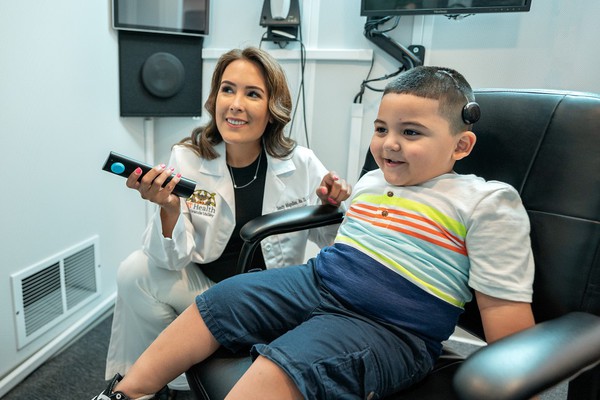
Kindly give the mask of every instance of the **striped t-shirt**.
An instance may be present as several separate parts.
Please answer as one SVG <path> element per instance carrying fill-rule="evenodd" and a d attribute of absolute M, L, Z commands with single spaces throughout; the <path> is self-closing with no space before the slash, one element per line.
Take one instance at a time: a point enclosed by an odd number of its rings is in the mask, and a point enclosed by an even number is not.
<path fill-rule="evenodd" d="M 441 350 L 441 342 L 451 335 L 465 303 L 471 300 L 471 288 L 491 296 L 516 301 L 531 301 L 534 268 L 529 237 L 529 220 L 516 190 L 505 183 L 484 180 L 473 175 L 445 174 L 419 185 L 403 187 L 388 185 L 379 169 L 365 175 L 356 185 L 349 209 L 333 246 L 322 250 L 317 259 L 317 270 L 324 284 L 344 302 L 365 315 L 409 330 L 421 336 L 428 344 L 434 355 Z"/>

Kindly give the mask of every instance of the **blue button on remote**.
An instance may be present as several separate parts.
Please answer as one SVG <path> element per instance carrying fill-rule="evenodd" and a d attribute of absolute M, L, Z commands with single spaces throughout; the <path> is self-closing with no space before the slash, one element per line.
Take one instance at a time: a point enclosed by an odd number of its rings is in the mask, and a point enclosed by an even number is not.
<path fill-rule="evenodd" d="M 121 174 L 125 171 L 125 167 L 122 163 L 118 162 L 116 162 L 112 164 L 110 168 L 113 173 L 117 174 Z"/>

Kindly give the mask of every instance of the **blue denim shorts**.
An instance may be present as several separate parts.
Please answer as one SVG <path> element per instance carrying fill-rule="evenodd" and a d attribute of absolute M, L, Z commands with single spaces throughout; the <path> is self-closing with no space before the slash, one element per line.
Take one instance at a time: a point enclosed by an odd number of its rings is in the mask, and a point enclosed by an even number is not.
<path fill-rule="evenodd" d="M 238 275 L 223 281 L 197 297 L 196 303 L 205 322 L 217 341 L 230 350 L 235 351 L 252 346 L 253 358 L 261 355 L 276 363 L 290 376 L 306 399 L 378 399 L 407 387 L 423 378 L 432 369 L 432 360 L 423 341 L 411 333 L 373 321 L 345 307 L 321 284 L 310 259 L 309 264 Z"/>

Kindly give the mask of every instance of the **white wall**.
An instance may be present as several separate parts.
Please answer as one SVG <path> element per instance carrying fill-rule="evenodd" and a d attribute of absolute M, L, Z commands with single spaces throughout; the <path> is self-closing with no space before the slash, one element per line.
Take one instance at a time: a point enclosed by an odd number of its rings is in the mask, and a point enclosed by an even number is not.
<path fill-rule="evenodd" d="M 145 222 L 145 207 L 136 194 L 125 189 L 123 180 L 99 170 L 109 150 L 116 150 L 138 158 L 144 158 L 144 122 L 142 118 L 119 118 L 118 55 L 117 35 L 110 27 L 110 1 L 55 0 L 51 2 L 20 0 L 0 3 L 0 148 L 3 164 L 0 177 L 4 185 L 0 199 L 0 238 L 2 257 L 0 264 L 0 338 L 0 378 L 7 374 L 69 325 L 81 319 L 91 306 L 20 351 L 16 351 L 10 275 L 97 234 L 100 238 L 103 299 L 115 294 L 114 276 L 118 262 L 139 245 Z M 578 0 L 576 8 L 564 0 L 534 0 L 530 13 L 476 15 L 456 22 L 441 16 L 403 18 L 399 27 L 389 34 L 403 44 L 425 44 L 428 64 L 449 66 L 460 70 L 475 87 L 530 87 L 579 90 L 600 92 L 600 82 L 596 73 L 600 58 L 596 41 L 599 36 L 600 1 Z M 364 115 L 358 146 L 349 146 L 350 114 L 353 99 L 369 69 L 371 50 L 376 57 L 371 78 L 393 72 L 400 64 L 361 36 L 365 19 L 359 15 L 360 0 L 302 0 L 304 42 L 310 55 L 305 74 L 308 128 L 312 148 L 328 167 L 346 175 L 348 154 L 363 154 L 368 144 L 380 94 L 367 91 L 363 97 Z M 204 99 L 216 58 L 226 49 L 258 44 L 265 29 L 258 25 L 262 0 L 213 0 L 211 7 L 211 34 L 205 39 Z M 166 161 L 170 146 L 202 121 L 185 118 L 159 118 L 154 120 L 154 161 Z M 292 43 L 283 51 L 272 44 L 264 44 L 284 63 L 295 99 L 299 83 L 298 46 Z M 304 144 L 301 119 L 299 114 L 292 135 Z"/>
<path fill-rule="evenodd" d="M 419 44 L 426 46 L 426 65 L 446 66 L 456 69 L 464 75 L 474 88 L 506 87 L 511 88 L 540 88 L 600 92 L 600 81 L 597 77 L 600 53 L 595 42 L 600 35 L 600 3 L 596 0 L 580 0 L 575 7 L 573 2 L 558 0 L 532 0 L 531 11 L 524 13 L 485 14 L 474 15 L 457 21 L 441 16 L 414 17 L 413 35 L 405 35 L 395 31 L 389 35 L 406 45 Z M 368 114 L 378 101 L 378 95 L 371 93 L 365 100 L 365 118 L 362 141 L 364 149 L 368 146 L 371 130 L 371 122 L 376 114 Z M 388 62 L 391 67 L 395 66 L 386 53 L 376 50 L 376 68 Z M 379 76 L 387 70 L 379 70 Z"/>
<path fill-rule="evenodd" d="M 594 78 L 600 58 L 594 38 L 600 37 L 600 3 L 595 0 L 580 0 L 576 8 L 561 0 L 533 0 L 530 13 L 479 14 L 456 21 L 443 16 L 401 17 L 400 26 L 388 34 L 403 45 L 420 44 L 426 46 L 426 64 L 452 67 L 464 74 L 474 87 L 548 88 L 600 92 L 600 80 Z M 355 171 L 347 171 L 348 152 L 357 151 L 362 156 L 368 145 L 381 94 L 367 90 L 363 98 L 364 114 L 359 149 L 349 149 L 348 144 L 352 101 L 368 71 L 370 63 L 362 56 L 339 60 L 321 59 L 317 56 L 307 63 L 306 77 L 308 129 L 312 148 L 328 167 L 348 176 L 353 176 Z M 362 36 L 365 17 L 359 16 L 360 0 L 301 1 L 304 41 L 307 48 L 321 51 L 334 50 L 364 52 L 374 50 L 374 64 L 371 78 L 394 72 L 401 64 Z M 258 25 L 261 2 L 245 2 L 237 0 L 220 0 L 211 10 L 211 34 L 205 41 L 205 94 L 214 62 L 220 51 L 235 47 L 258 44 L 264 29 Z M 170 144 L 187 134 L 199 121 L 157 120 L 157 159 L 165 160 Z M 288 72 L 294 99 L 298 88 L 298 67 L 295 61 L 289 62 L 285 53 L 283 63 Z M 301 123 L 297 121 L 291 135 L 305 145 Z M 218 21 L 230 21 L 232 8 L 236 10 L 236 15 L 245 15 L 244 19 L 235 18 L 235 27 Z M 278 56 L 278 47 L 268 43 L 262 45 Z M 296 43 L 287 47 L 291 53 L 299 51 Z M 381 89 L 383 82 L 371 84 Z"/>
<path fill-rule="evenodd" d="M 559 0 L 532 0 L 531 12 L 525 13 L 496 15 L 484 14 L 466 18 L 458 22 L 441 17 L 430 17 L 434 20 L 431 38 L 430 65 L 449 65 L 462 71 L 475 87 L 545 88 L 600 92 L 600 81 L 597 77 L 600 53 L 594 39 L 600 37 L 600 2 L 593 0 L 582 0 L 575 2 Z"/>
<path fill-rule="evenodd" d="M 0 148 L 2 164 L 0 179 L 3 183 L 0 199 L 0 338 L 0 378 L 82 318 L 115 291 L 114 275 L 119 261 L 140 244 L 140 234 L 145 225 L 144 209 L 134 194 L 126 190 L 122 178 L 110 175 L 100 169 L 109 151 L 115 149 L 142 157 L 142 135 L 136 125 L 119 118 L 118 56 L 117 37 L 110 27 L 109 1 L 56 0 L 52 1 L 20 0 L 0 3 Z M 99 235 L 99 241 L 103 294 L 99 301 L 87 307 L 21 350 L 17 351 L 10 275 L 38 263 L 95 235 Z"/>

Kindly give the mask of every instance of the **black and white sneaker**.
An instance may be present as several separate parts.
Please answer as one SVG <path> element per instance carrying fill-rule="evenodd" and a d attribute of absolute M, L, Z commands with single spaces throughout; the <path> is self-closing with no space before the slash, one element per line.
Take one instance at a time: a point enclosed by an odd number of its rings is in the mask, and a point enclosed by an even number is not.
<path fill-rule="evenodd" d="M 117 373 L 110 382 L 107 388 L 98 395 L 92 398 L 92 400 L 131 400 L 130 398 L 121 392 L 112 392 L 117 383 L 122 380 L 123 377 Z"/>

